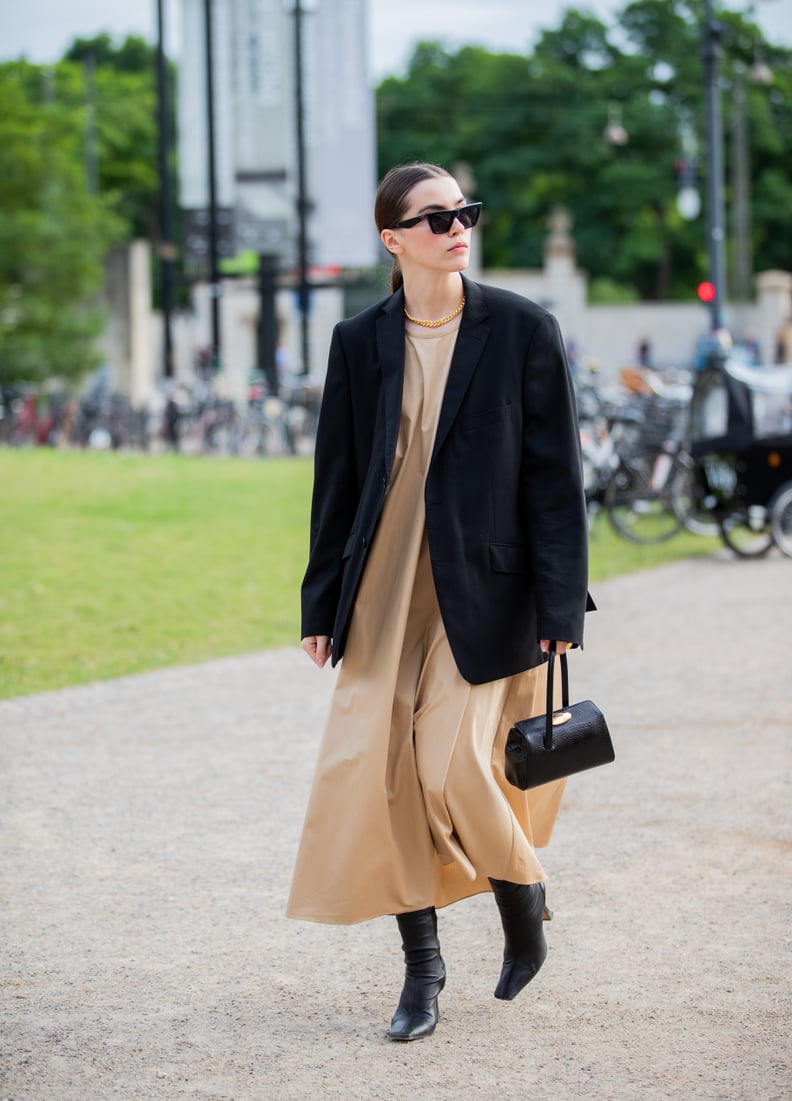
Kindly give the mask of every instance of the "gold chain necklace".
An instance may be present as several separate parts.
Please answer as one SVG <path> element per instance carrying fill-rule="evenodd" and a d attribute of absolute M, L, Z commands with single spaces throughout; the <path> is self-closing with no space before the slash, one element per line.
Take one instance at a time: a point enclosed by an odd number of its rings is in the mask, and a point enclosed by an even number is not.
<path fill-rule="evenodd" d="M 404 314 L 407 319 L 413 323 L 423 327 L 432 328 L 436 328 L 444 325 L 456 318 L 462 311 L 465 305 L 465 296 L 463 296 L 461 301 L 454 311 L 442 318 L 437 320 L 426 320 L 418 319 L 410 315 L 405 305 L 404 310 Z"/>

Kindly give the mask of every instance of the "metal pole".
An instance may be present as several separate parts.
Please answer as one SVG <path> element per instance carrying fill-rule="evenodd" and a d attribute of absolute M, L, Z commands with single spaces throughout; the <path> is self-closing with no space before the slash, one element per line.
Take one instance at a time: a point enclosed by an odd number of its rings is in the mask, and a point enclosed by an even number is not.
<path fill-rule="evenodd" d="M 750 191 L 748 167 L 748 128 L 744 76 L 740 70 L 735 73 L 734 94 L 733 157 L 733 209 L 734 265 L 733 294 L 740 311 L 739 336 L 744 335 L 745 307 L 751 298 Z"/>
<path fill-rule="evenodd" d="M 221 289 L 219 271 L 217 216 L 214 99 L 213 35 L 212 16 L 212 0 L 204 0 L 207 130 L 207 159 L 209 202 L 209 249 L 210 271 L 209 289 L 211 310 L 211 338 L 212 366 L 216 369 L 220 367 L 221 344 L 220 317 L 220 299 Z"/>
<path fill-rule="evenodd" d="M 171 190 L 169 161 L 170 141 L 168 81 L 164 37 L 163 0 L 157 0 L 157 39 L 156 62 L 158 98 L 158 150 L 160 239 L 159 248 L 161 280 L 163 330 L 163 377 L 172 378 L 174 374 L 172 337 L 173 285 L 173 270 L 174 248 L 172 241 Z"/>
<path fill-rule="evenodd" d="M 91 195 L 96 195 L 98 191 L 98 167 L 97 144 L 96 109 L 95 56 L 92 52 L 85 57 L 83 64 L 84 70 L 87 108 L 86 116 L 85 154 L 87 189 Z"/>
<path fill-rule="evenodd" d="M 723 29 L 722 24 L 713 18 L 711 0 L 705 0 L 705 22 L 702 55 L 704 66 L 706 101 L 708 178 L 707 183 L 707 222 L 708 232 L 709 278 L 715 289 L 715 295 L 710 305 L 713 329 L 723 325 L 725 299 L 725 232 L 723 168 L 723 138 L 720 109 L 719 68 L 720 52 L 719 42 Z"/>
<path fill-rule="evenodd" d="M 303 13 L 301 0 L 295 0 L 294 11 L 295 26 L 294 31 L 295 102 L 296 112 L 297 174 L 298 256 L 298 299 L 301 318 L 301 374 L 306 375 L 310 372 L 310 328 L 309 324 L 310 308 L 310 286 L 308 276 L 307 208 L 305 139 L 304 126 L 303 63 L 302 21 Z"/>
<path fill-rule="evenodd" d="M 266 378 L 270 395 L 276 398 L 279 394 L 279 383 L 276 358 L 277 340 L 276 290 L 277 282 L 278 258 L 271 254 L 259 254 L 259 305 L 260 311 L 258 329 L 258 366 Z"/>

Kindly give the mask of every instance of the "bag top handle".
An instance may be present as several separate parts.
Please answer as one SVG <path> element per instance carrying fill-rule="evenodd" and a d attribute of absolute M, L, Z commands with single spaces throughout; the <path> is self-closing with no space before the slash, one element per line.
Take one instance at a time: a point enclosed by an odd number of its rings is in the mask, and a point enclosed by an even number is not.
<path fill-rule="evenodd" d="M 556 641 L 551 639 L 548 658 L 546 708 L 546 721 L 544 741 L 544 749 L 550 752 L 553 748 L 553 699 L 554 677 L 554 665 L 556 657 Z M 560 661 L 562 689 L 562 709 L 567 709 L 569 705 L 569 688 L 568 665 L 566 651 L 558 655 Z"/>

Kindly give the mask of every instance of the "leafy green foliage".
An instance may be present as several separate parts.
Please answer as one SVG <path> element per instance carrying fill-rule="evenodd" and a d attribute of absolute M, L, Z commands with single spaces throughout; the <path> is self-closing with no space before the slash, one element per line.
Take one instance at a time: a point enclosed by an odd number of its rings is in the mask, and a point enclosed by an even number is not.
<path fill-rule="evenodd" d="M 109 34 L 104 33 L 91 38 L 76 38 L 64 56 L 63 60 L 83 64 L 89 63 L 98 68 L 107 68 L 119 73 L 134 74 L 146 76 L 151 74 L 154 63 L 154 49 L 144 38 L 137 36 L 129 36 L 117 46 Z"/>
<path fill-rule="evenodd" d="M 115 211 L 123 220 L 127 237 L 156 238 L 158 222 L 157 123 L 157 102 L 155 80 L 155 50 L 141 38 L 129 37 L 116 47 L 105 33 L 95 38 L 75 40 L 59 69 L 62 100 L 76 111 L 90 111 L 93 115 L 98 188 L 110 201 Z M 173 81 L 171 73 L 171 104 L 173 100 Z"/>
<path fill-rule="evenodd" d="M 117 47 L 107 34 L 91 39 L 76 39 L 63 61 L 54 66 L 35 66 L 21 61 L 0 65 L 0 204 L 3 214 L 0 224 L 0 382 L 40 381 L 55 376 L 76 380 L 99 362 L 96 340 L 104 321 L 97 304 L 103 281 L 103 264 L 108 247 L 115 241 L 158 237 L 157 107 L 153 48 L 140 38 L 129 37 Z"/>
<path fill-rule="evenodd" d="M 439 43 L 423 42 L 416 47 L 405 78 L 386 78 L 377 91 L 379 169 L 416 158 L 438 161 L 454 171 L 460 163 L 471 168 L 477 196 L 485 198 L 484 263 L 487 267 L 539 267 L 549 212 L 559 202 L 571 210 L 580 265 L 595 278 L 609 280 L 646 299 L 690 298 L 707 268 L 705 216 L 686 222 L 677 210 L 678 179 L 676 168 L 683 155 L 683 132 L 686 128 L 698 138 L 698 186 L 703 198 L 705 186 L 704 94 L 701 55 L 703 4 L 698 0 L 635 0 L 625 6 L 612 30 L 587 12 L 568 9 L 558 29 L 544 31 L 531 56 L 493 53 L 469 46 L 450 54 Z M 792 185 L 787 151 L 792 143 L 792 51 L 770 47 L 747 15 L 723 11 L 723 106 L 727 164 L 732 154 L 734 83 L 741 72 L 746 83 L 755 267 L 792 269 Z M 751 86 L 748 78 L 759 48 L 776 75 L 772 88 Z M 613 109 L 629 135 L 625 145 L 607 144 L 603 135 Z"/>
<path fill-rule="evenodd" d="M 95 341 L 103 321 L 94 301 L 102 284 L 105 246 L 120 229 L 105 200 L 88 192 L 84 158 L 84 113 L 66 107 L 58 95 L 59 73 L 18 62 L 0 67 L 0 99 L 5 107 L 0 114 L 0 255 L 0 381 L 42 380 L 56 374 L 66 378 L 78 376 L 98 363 Z"/>

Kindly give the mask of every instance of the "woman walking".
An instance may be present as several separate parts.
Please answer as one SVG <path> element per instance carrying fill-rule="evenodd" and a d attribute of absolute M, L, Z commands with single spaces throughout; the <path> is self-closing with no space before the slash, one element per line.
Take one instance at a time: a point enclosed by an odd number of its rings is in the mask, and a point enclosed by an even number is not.
<path fill-rule="evenodd" d="M 532 979 L 544 961 L 545 876 L 534 849 L 549 842 L 564 781 L 525 793 L 509 786 L 502 775 L 505 736 L 512 721 L 543 711 L 545 674 L 541 651 L 581 643 L 587 599 L 587 529 L 572 386 L 557 325 L 544 309 L 514 294 L 480 285 L 463 276 L 482 204 L 467 202 L 454 178 L 437 165 L 411 164 L 391 169 L 378 188 L 374 215 L 384 246 L 394 257 L 392 296 L 337 326 L 333 336 L 316 443 L 310 555 L 302 590 L 302 646 L 319 667 L 343 658 L 318 759 L 287 910 L 293 918 L 344 924 L 395 914 L 406 961 L 404 988 L 388 1034 L 392 1040 L 413 1040 L 433 1033 L 446 974 L 437 934 L 436 909 L 476 893 L 493 890 L 505 933 L 504 963 L 494 996 L 510 1000 Z"/>

